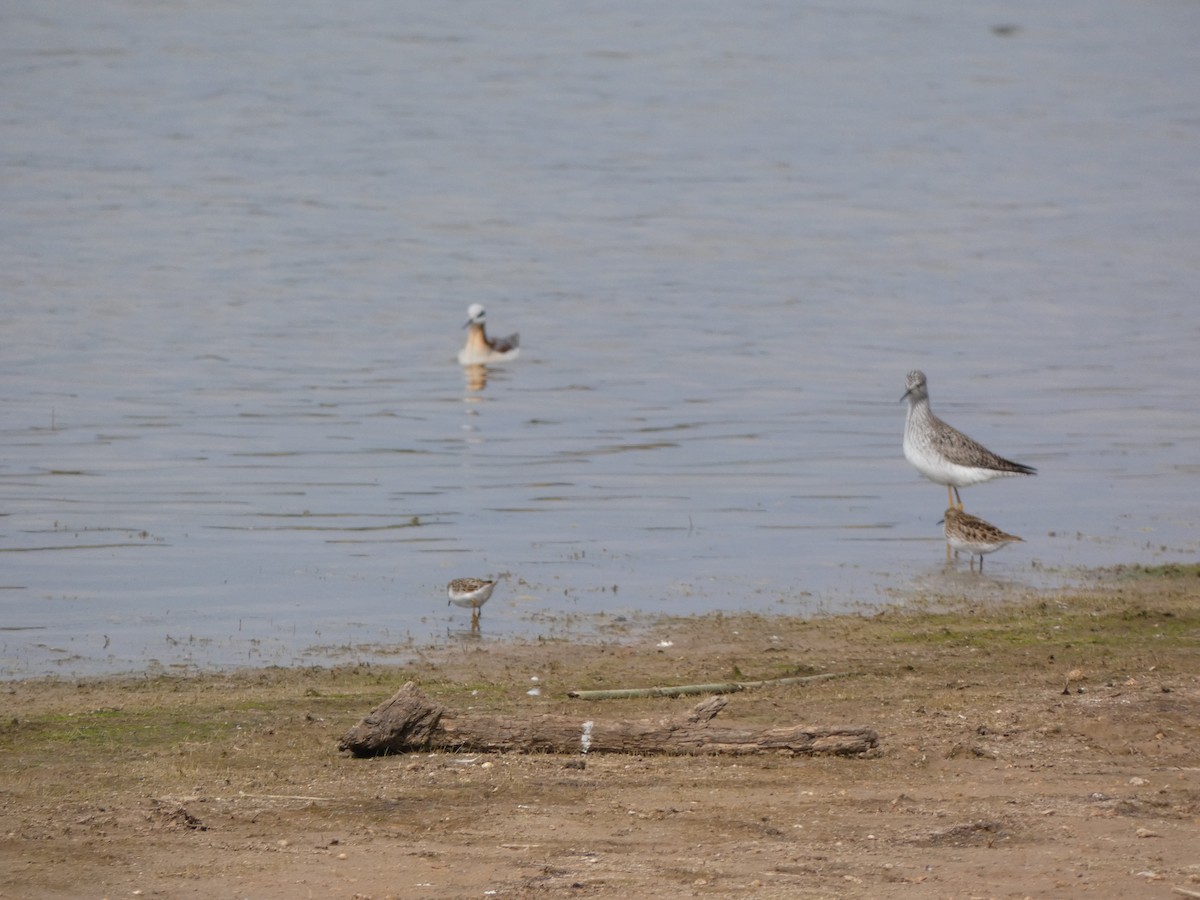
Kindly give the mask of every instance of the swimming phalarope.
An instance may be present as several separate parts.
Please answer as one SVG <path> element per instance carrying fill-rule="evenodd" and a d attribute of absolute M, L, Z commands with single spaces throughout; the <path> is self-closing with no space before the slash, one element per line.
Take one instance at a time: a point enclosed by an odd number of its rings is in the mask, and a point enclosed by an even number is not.
<path fill-rule="evenodd" d="M 458 355 L 458 361 L 464 365 L 500 362 L 515 359 L 519 353 L 519 333 L 514 333 L 504 338 L 492 339 L 488 338 L 485 328 L 486 311 L 481 304 L 471 304 L 468 310 L 468 319 L 464 327 L 468 328 L 467 342 Z"/>
<path fill-rule="evenodd" d="M 970 555 L 970 566 L 974 569 L 974 557 L 979 556 L 979 573 L 983 572 L 983 555 L 994 552 L 1012 542 L 1023 542 L 1022 538 L 1004 532 L 995 526 L 975 516 L 966 513 L 951 506 L 945 512 L 943 520 L 945 537 L 948 544 L 956 550 L 966 550 Z"/>
<path fill-rule="evenodd" d="M 479 621 L 481 608 L 489 599 L 496 584 L 495 579 L 489 580 L 474 578 L 459 578 L 451 581 L 447 586 L 448 602 L 460 607 L 472 609 L 472 625 L 476 627 Z"/>
<path fill-rule="evenodd" d="M 906 377 L 906 391 L 902 399 L 908 402 L 903 441 L 904 456 L 920 473 L 933 482 L 948 486 L 948 504 L 962 510 L 963 506 L 958 488 L 988 481 L 998 477 L 1018 474 L 1035 475 L 1036 469 L 998 456 L 935 416 L 930 408 L 926 377 L 921 371 L 912 371 Z"/>

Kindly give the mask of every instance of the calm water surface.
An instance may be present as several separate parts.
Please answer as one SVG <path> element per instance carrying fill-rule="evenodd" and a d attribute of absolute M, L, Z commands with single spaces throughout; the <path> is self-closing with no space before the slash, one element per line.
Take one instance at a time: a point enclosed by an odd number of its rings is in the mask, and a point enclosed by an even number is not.
<path fill-rule="evenodd" d="M 445 605 L 444 582 L 459 575 L 505 576 L 483 616 L 483 637 L 585 634 L 630 613 L 753 610 L 804 615 L 950 591 L 989 597 L 1068 584 L 1085 566 L 1195 560 L 1200 549 L 1200 312 L 1200 5 L 1186 2 L 695 4 L 501 4 L 64 2 L 4 6 L 0 224 L 3 408 L 0 429 L 0 675 L 75 674 L 395 658 L 415 646 L 462 638 L 469 614 Z M 905 372 L 926 370 L 935 411 L 996 451 L 1039 468 L 1038 478 L 994 482 L 965 491 L 967 508 L 1027 540 L 990 558 L 984 579 L 945 567 L 939 526 L 945 490 L 922 480 L 900 455 Z M 522 357 L 506 367 L 470 374 L 453 362 L 470 302 L 485 303 L 494 332 L 521 331 Z"/>

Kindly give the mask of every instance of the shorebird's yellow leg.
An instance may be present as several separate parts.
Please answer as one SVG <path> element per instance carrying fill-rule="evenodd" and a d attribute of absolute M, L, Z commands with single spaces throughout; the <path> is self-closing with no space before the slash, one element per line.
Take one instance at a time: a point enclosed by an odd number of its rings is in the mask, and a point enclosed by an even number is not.
<path fill-rule="evenodd" d="M 954 499 L 957 490 L 951 485 L 947 483 L 948 501 L 948 506 L 962 510 L 961 504 L 956 506 Z M 947 541 L 946 548 L 946 558 L 948 562 L 952 560 L 951 545 Z M 955 551 L 952 558 L 957 558 L 957 551 Z"/>
<path fill-rule="evenodd" d="M 964 508 L 963 503 L 960 496 L 957 488 L 953 487 L 954 498 L 957 500 L 956 508 L 961 512 Z"/>

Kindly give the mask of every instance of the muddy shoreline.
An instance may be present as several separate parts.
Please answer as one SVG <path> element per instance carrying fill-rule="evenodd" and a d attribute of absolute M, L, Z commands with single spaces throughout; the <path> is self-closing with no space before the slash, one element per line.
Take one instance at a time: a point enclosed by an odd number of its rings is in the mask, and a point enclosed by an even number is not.
<path fill-rule="evenodd" d="M 990 603 L 943 596 L 919 608 L 813 618 L 715 615 L 636 622 L 612 639 L 485 642 L 420 652 L 407 664 L 259 670 L 181 677 L 151 676 L 13 681 L 1 685 L 0 897 L 532 897 L 896 897 L 1181 896 L 1200 887 L 1200 578 L 1193 567 L 1107 571 L 1079 590 Z M 732 694 L 721 719 L 754 728 L 801 723 L 875 728 L 880 747 L 858 756 L 590 754 L 582 768 L 577 755 L 416 753 L 357 760 L 335 748 L 345 731 L 408 680 L 447 707 L 515 718 L 550 715 L 650 720 L 685 714 L 698 697 L 572 700 L 572 690 L 769 679 L 842 671 L 848 678 L 767 686 Z"/>

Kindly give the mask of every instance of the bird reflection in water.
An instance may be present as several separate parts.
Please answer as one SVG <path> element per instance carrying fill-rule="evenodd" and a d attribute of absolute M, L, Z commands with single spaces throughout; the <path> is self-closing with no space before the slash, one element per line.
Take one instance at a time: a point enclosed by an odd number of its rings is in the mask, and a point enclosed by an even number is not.
<path fill-rule="evenodd" d="M 480 364 L 472 364 L 463 367 L 465 372 L 468 390 L 472 392 L 479 392 L 483 391 L 487 384 L 488 372 L 487 366 Z"/>

